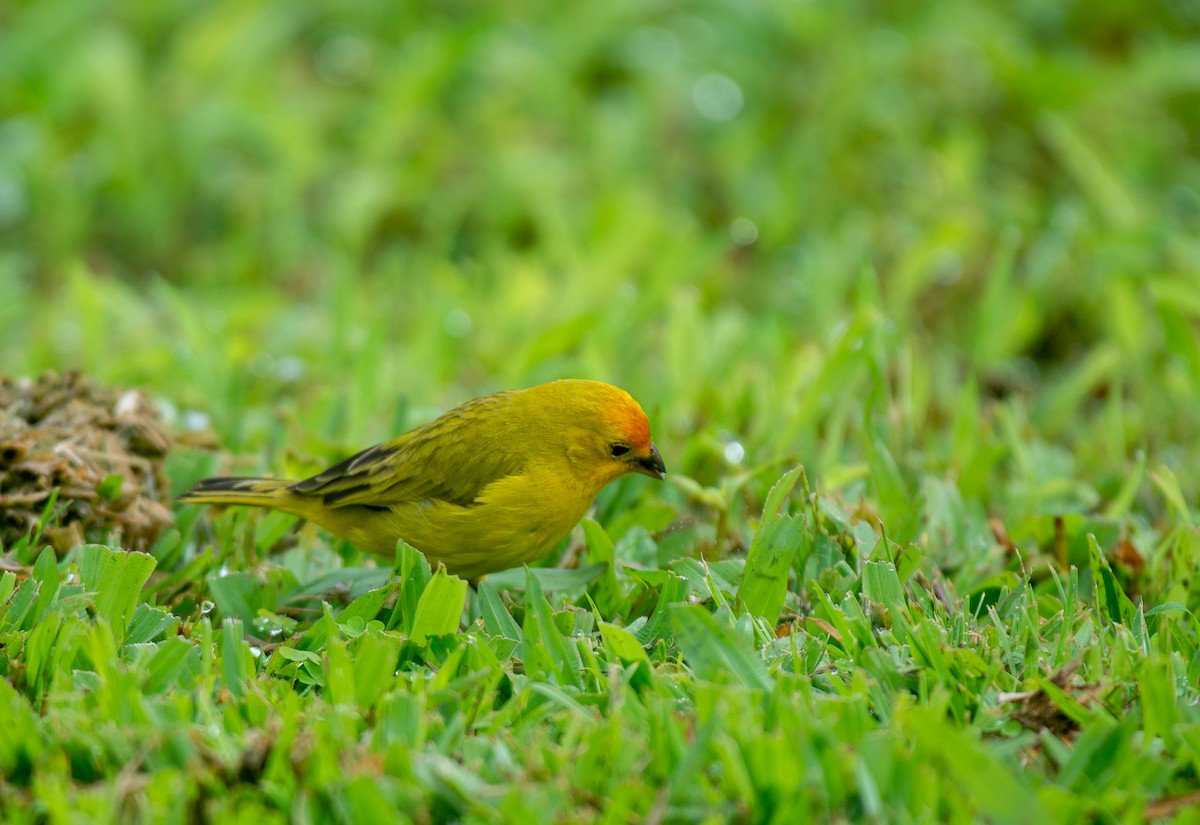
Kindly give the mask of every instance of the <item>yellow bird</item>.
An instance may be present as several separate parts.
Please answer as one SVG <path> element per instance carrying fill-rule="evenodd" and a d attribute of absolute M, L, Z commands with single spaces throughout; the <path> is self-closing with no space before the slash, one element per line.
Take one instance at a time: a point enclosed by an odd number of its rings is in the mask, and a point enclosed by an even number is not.
<path fill-rule="evenodd" d="M 371 447 L 303 481 L 258 478 L 218 477 L 199 481 L 179 499 L 185 502 L 266 507 L 306 518 L 370 553 L 392 558 L 398 538 L 421 550 L 433 566 L 443 563 L 449 572 L 474 582 L 488 573 L 527 563 L 545 555 L 578 523 L 602 488 L 629 472 L 665 479 L 665 464 L 651 437 L 648 419 L 639 404 L 624 390 L 601 382 L 570 379 L 475 398 L 396 439 Z"/>

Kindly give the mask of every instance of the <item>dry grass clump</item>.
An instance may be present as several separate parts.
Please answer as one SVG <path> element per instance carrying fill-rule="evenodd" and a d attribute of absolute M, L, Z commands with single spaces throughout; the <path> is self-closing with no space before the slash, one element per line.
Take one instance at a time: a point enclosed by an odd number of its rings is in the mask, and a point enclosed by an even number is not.
<path fill-rule="evenodd" d="M 147 549 L 172 520 L 163 459 L 172 445 L 155 409 L 140 391 L 101 387 L 76 372 L 61 374 L 46 372 L 35 381 L 0 376 L 0 545 L 9 546 L 27 534 L 40 518 L 55 490 L 57 515 L 44 537 L 60 553 L 89 538 L 110 537 L 129 549 Z"/>

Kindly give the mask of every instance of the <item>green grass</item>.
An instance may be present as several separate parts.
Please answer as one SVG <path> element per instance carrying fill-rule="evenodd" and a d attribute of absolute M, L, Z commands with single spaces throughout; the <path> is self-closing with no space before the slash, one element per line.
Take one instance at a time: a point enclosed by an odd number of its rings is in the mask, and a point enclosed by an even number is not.
<path fill-rule="evenodd" d="M 1200 16 L 1192 4 L 703 3 L 401 7 L 326 3 L 104 4 L 51 0 L 0 8 L 0 366 L 8 375 L 78 367 L 102 382 L 147 387 L 178 431 L 212 425 L 224 452 L 177 451 L 167 467 L 176 491 L 216 469 L 301 476 L 483 392 L 573 375 L 617 382 L 644 404 L 672 477 L 664 484 L 630 478 L 609 488 L 570 545 L 535 568 L 490 576 L 463 613 L 464 587 L 403 548 L 393 568 L 283 516 L 177 508 L 178 525 L 147 555 L 126 554 L 104 536 L 57 559 L 32 535 L 0 555 L 0 820 L 7 822 L 213 821 L 614 822 L 1196 822 L 1200 769 L 1200 531 L 1200 161 Z"/>

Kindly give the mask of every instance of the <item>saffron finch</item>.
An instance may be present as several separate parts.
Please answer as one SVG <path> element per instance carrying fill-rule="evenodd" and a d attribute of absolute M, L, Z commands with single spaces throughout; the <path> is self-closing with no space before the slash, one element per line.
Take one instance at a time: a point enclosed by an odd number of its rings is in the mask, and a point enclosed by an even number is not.
<path fill-rule="evenodd" d="M 621 388 L 594 381 L 568 379 L 476 398 L 403 435 L 365 450 L 303 481 L 225 476 L 202 480 L 180 497 L 183 502 L 266 507 L 308 519 L 368 552 L 392 558 L 398 538 L 421 550 L 433 566 L 443 563 L 449 572 L 474 582 L 488 573 L 530 562 L 546 554 L 577 524 L 602 488 L 629 472 L 665 479 L 665 464 L 651 437 L 648 419 L 639 404 Z"/>

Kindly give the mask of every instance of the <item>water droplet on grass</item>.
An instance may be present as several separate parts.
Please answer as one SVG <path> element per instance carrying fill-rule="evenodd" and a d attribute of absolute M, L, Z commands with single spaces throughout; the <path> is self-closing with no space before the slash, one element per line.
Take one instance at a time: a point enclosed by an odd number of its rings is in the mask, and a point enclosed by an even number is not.
<path fill-rule="evenodd" d="M 443 326 L 446 332 L 453 337 L 458 338 L 464 338 L 471 332 L 473 324 L 471 317 L 466 311 L 460 308 L 456 308 L 447 312 L 443 319 Z"/>
<path fill-rule="evenodd" d="M 324 81 L 337 85 L 346 85 L 361 81 L 369 75 L 372 63 L 372 51 L 370 45 L 360 37 L 348 34 L 343 34 L 332 37 L 320 45 L 316 53 L 315 60 L 318 72 Z"/>
<path fill-rule="evenodd" d="M 182 418 L 182 425 L 185 430 L 196 432 L 208 430 L 210 423 L 210 419 L 208 415 L 201 411 L 190 410 L 183 413 Z"/>
<path fill-rule="evenodd" d="M 758 230 L 756 225 L 750 220 L 744 217 L 740 217 L 731 222 L 729 233 L 734 243 L 740 246 L 748 246 L 754 244 L 758 237 Z"/>
<path fill-rule="evenodd" d="M 742 444 L 736 441 L 731 441 L 724 448 L 724 458 L 730 464 L 737 464 L 741 463 L 745 456 L 745 450 Z"/>
<path fill-rule="evenodd" d="M 304 376 L 306 372 L 306 365 L 303 359 L 294 355 L 286 355 L 279 358 L 276 365 L 276 376 L 279 381 L 286 383 L 292 383 L 301 380 Z"/>
<path fill-rule="evenodd" d="M 743 94 L 737 83 L 727 76 L 720 74 L 706 74 L 697 79 L 692 90 L 693 102 L 698 112 L 708 120 L 723 122 L 731 120 L 739 114 L 743 106 L 744 100 Z"/>

